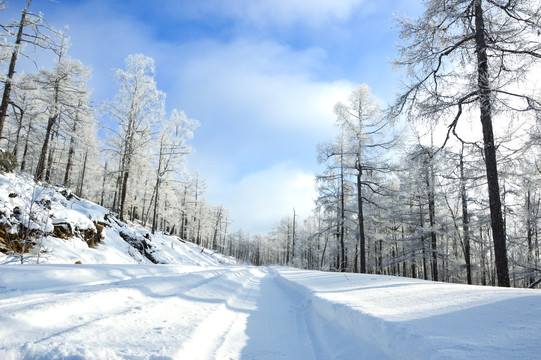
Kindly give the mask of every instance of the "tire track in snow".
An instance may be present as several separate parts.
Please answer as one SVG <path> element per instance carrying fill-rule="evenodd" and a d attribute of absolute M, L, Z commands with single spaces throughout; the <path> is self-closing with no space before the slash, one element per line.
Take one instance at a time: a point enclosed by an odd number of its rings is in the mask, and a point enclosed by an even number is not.
<path fill-rule="evenodd" d="M 310 316 L 310 302 L 305 298 L 287 289 L 280 283 L 276 274 L 273 270 L 267 269 L 268 274 L 260 283 L 260 292 L 257 304 L 257 312 L 252 313 L 248 320 L 246 334 L 249 339 L 240 358 L 245 359 L 271 360 L 280 359 L 334 359 L 329 351 L 323 338 L 318 335 L 313 326 Z"/>
<path fill-rule="evenodd" d="M 0 319 L 8 316 L 17 320 L 17 328 L 5 328 L 0 330 L 1 337 L 10 341 L 5 342 L 4 350 L 18 344 L 17 333 L 33 334 L 34 341 L 31 347 L 58 349 L 64 338 L 79 338 L 87 346 L 102 346 L 108 342 L 124 342 L 128 347 L 149 335 L 173 340 L 155 341 L 174 349 L 180 340 L 173 335 L 183 328 L 185 335 L 193 330 L 189 325 L 195 323 L 182 317 L 175 318 L 173 309 L 183 308 L 197 314 L 200 309 L 191 309 L 195 305 L 181 298 L 183 293 L 189 292 L 221 280 L 224 275 L 231 271 L 227 269 L 210 270 L 166 276 L 145 276 L 88 285 L 84 284 L 72 288 L 70 293 L 67 287 L 55 287 L 52 294 L 23 294 L 18 297 L 0 300 Z M 116 339 L 104 339 L 100 333 L 119 334 Z M 136 333 L 141 328 L 141 323 L 145 324 L 141 335 Z M 36 322 L 44 325 L 37 327 L 28 325 Z M 145 353 L 146 349 L 141 349 L 141 353 Z"/>
<path fill-rule="evenodd" d="M 179 351 L 175 356 L 175 359 L 191 359 L 195 360 L 216 359 L 237 359 L 246 340 L 245 329 L 246 319 L 251 311 L 255 311 L 255 304 L 257 296 L 257 290 L 264 273 L 260 270 L 253 268 L 232 272 L 227 276 L 234 278 L 239 287 L 233 292 L 210 314 L 204 319 L 187 341 L 183 343 Z"/>
<path fill-rule="evenodd" d="M 314 300 L 317 302 L 309 291 L 303 291 L 299 290 L 299 285 L 290 280 L 286 279 L 273 269 L 269 269 L 275 276 L 275 280 L 279 287 L 290 296 L 292 300 L 303 304 L 302 312 L 303 319 L 306 324 L 314 351 L 314 355 L 313 359 L 340 359 L 347 360 L 351 359 L 364 360 L 371 360 L 375 359 L 384 360 L 390 359 L 390 357 L 382 352 L 375 344 L 370 343 L 355 335 L 354 332 L 341 326 L 339 319 L 332 316 L 332 310 L 324 314 L 320 313 L 321 309 L 317 309 L 314 305 Z M 360 322 L 356 325 L 360 328 L 366 327 L 371 325 Z M 333 307 L 333 303 L 328 305 Z M 309 356 L 305 359 L 311 359 Z"/>

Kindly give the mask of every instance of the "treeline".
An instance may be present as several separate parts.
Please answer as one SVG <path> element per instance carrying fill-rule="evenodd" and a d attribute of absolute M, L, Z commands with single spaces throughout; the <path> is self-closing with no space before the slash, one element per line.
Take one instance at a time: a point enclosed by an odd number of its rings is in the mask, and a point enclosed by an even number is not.
<path fill-rule="evenodd" d="M 35 180 L 63 186 L 70 189 L 77 195 L 93 201 L 117 213 L 121 219 L 140 223 L 156 231 L 165 231 L 210 248 L 216 248 L 223 243 L 230 223 L 227 210 L 222 206 L 213 206 L 203 197 L 207 186 L 197 173 L 190 173 L 185 167 L 185 156 L 191 152 L 189 142 L 198 123 L 179 110 L 165 111 L 165 94 L 157 88 L 153 59 L 140 54 L 127 56 L 124 66 L 113 73 L 117 91 L 113 98 L 102 104 L 93 103 L 87 84 L 91 76 L 91 69 L 69 55 L 69 40 L 66 34 L 49 26 L 41 13 L 31 11 L 32 0 L 28 0 L 18 19 L 0 25 L 2 39 L 0 65 L 4 85 L 0 113 L 0 146 L 13 155 L 18 170 L 32 175 Z M 39 70 L 34 73 L 26 73 L 19 70 L 29 58 Z M 47 69 L 40 67 L 41 58 L 55 57 L 54 65 Z M 3 11 L 7 3 L 3 1 L 0 5 Z"/>
<path fill-rule="evenodd" d="M 248 250 L 238 254 L 256 264 L 286 264 L 311 269 L 397 275 L 441 281 L 523 287 L 537 285 L 541 274 L 539 237 L 541 194 L 539 187 L 541 176 L 539 152 L 541 97 L 536 81 L 541 57 L 540 1 L 453 0 L 445 2 L 425 2 L 426 12 L 417 19 L 398 18 L 401 40 L 394 66 L 405 73 L 404 89 L 394 104 L 381 110 L 367 86 L 358 87 L 346 104 L 336 104 L 336 112 L 339 135 L 329 143 L 320 145 L 318 156 L 324 168 L 317 178 L 319 196 L 312 216 L 301 221 L 292 213 L 279 223 L 271 234 L 251 240 L 238 236 Z"/>

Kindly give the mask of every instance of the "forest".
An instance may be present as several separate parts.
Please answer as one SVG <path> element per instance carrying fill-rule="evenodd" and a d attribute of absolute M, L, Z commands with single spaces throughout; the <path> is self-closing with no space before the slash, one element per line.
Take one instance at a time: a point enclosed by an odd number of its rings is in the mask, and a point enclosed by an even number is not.
<path fill-rule="evenodd" d="M 351 92 L 351 96 L 335 105 L 337 136 L 320 145 L 315 153 L 322 167 L 316 178 L 318 196 L 311 216 L 301 219 L 292 208 L 267 234 L 250 234 L 242 230 L 230 232 L 231 219 L 224 205 L 211 205 L 205 198 L 206 180 L 186 169 L 185 160 L 192 150 L 189 143 L 199 123 L 180 110 L 166 111 L 165 96 L 156 83 L 154 59 L 141 54 L 130 55 L 113 74 L 116 96 L 101 104 L 94 103 L 88 85 L 91 69 L 69 55 L 69 34 L 52 28 L 27 0 L 19 18 L 1 26 L 3 38 L 0 59 L 3 93 L 0 109 L 0 142 L 3 170 L 27 173 L 36 181 L 61 185 L 117 214 L 121 220 L 140 223 L 153 231 L 166 232 L 254 265 L 278 264 L 308 269 L 393 275 L 457 283 L 523 287 L 536 286 L 541 280 L 539 235 L 541 198 L 539 157 L 541 100 L 539 63 L 541 58 L 541 6 L 539 2 L 486 0 L 450 1 L 425 1 L 425 13 L 417 19 L 397 18 L 401 39 L 392 66 L 404 76 L 404 85 L 393 104 L 384 105 L 364 83 Z M 36 47 L 54 57 L 54 67 L 41 68 L 34 52 Z M 37 71 L 30 73 L 17 70 L 23 62 L 35 62 Z"/>

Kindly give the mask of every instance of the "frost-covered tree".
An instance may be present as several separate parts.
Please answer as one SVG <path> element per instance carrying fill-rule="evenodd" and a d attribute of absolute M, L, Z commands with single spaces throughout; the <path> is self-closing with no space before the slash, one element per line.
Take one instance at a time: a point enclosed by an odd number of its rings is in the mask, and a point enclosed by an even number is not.
<path fill-rule="evenodd" d="M 375 172 L 385 171 L 389 168 L 382 158 L 382 151 L 390 150 L 395 140 L 390 136 L 389 121 L 383 115 L 378 103 L 367 85 L 362 85 L 353 91 L 347 104 L 340 102 L 336 104 L 335 109 L 338 124 L 345 133 L 347 160 L 350 163 L 346 165 L 355 171 L 357 198 L 357 216 L 359 240 L 360 273 L 366 273 L 366 237 L 363 210 L 363 204 L 367 196 L 363 195 L 363 188 L 370 193 L 379 193 L 381 185 L 373 181 L 369 175 Z"/>
<path fill-rule="evenodd" d="M 49 152 L 49 167 L 45 164 L 48 156 L 49 144 L 54 134 L 53 130 L 65 115 L 67 119 L 71 113 L 75 117 L 83 112 L 89 97 L 89 91 L 86 86 L 88 80 L 90 76 L 90 69 L 82 64 L 80 61 L 69 58 L 66 53 L 68 46 L 63 46 L 52 70 L 42 70 L 37 74 L 35 82 L 39 88 L 39 96 L 46 111 L 47 120 L 45 134 L 37 167 L 35 173 L 35 180 L 39 181 L 43 180 L 46 168 L 50 172 L 52 157 Z M 74 119 L 69 122 L 80 121 L 80 119 Z"/>
<path fill-rule="evenodd" d="M 396 65 L 407 69 L 410 80 L 407 90 L 398 100 L 395 109 L 397 113 L 409 114 L 413 117 L 444 121 L 448 127 L 448 135 L 453 134 L 460 136 L 457 132 L 459 122 L 477 112 L 482 126 L 482 141 L 484 152 L 497 276 L 499 286 L 510 286 L 505 229 L 502 213 L 496 151 L 498 144 L 494 134 L 493 122 L 495 117 L 503 117 L 506 112 L 516 113 L 541 110 L 541 104 L 528 81 L 528 72 L 541 60 L 541 43 L 538 38 L 541 28 L 541 5 L 539 0 L 451 0 L 447 1 L 431 0 L 425 2 L 426 9 L 423 15 L 413 20 L 405 18 L 400 20 L 402 42 L 399 47 L 399 56 Z"/>
<path fill-rule="evenodd" d="M 25 7 L 22 10 L 20 20 L 12 22 L 6 25 L 0 25 L 5 32 L 7 37 L 12 40 L 9 50 L 3 49 L 8 52 L 10 57 L 7 73 L 4 79 L 4 88 L 0 105 L 0 137 L 2 136 L 5 120 L 8 112 L 8 108 L 11 101 L 11 90 L 12 90 L 16 64 L 23 47 L 26 44 L 48 50 L 58 51 L 57 38 L 59 34 L 43 20 L 42 14 L 36 14 L 29 11 L 32 0 L 27 0 Z M 3 8 L 5 1 L 0 4 Z"/>
<path fill-rule="evenodd" d="M 120 217 L 123 221 L 126 214 L 126 202 L 132 165 L 136 160 L 137 154 L 141 152 L 149 142 L 155 122 L 163 116 L 164 108 L 165 94 L 156 88 L 154 60 L 141 54 L 127 56 L 125 63 L 125 69 L 118 69 L 113 73 L 117 83 L 117 93 L 112 101 L 105 104 L 104 108 L 111 118 L 119 126 L 115 129 L 111 129 L 114 133 L 111 147 L 119 158 L 118 181 L 118 200 Z"/>
<path fill-rule="evenodd" d="M 189 119 L 184 113 L 174 109 L 171 114 L 168 121 L 163 124 L 158 137 L 156 160 L 156 177 L 154 190 L 153 194 L 154 198 L 154 207 L 152 223 L 152 232 L 156 231 L 158 206 L 160 195 L 160 187 L 164 180 L 166 175 L 172 172 L 180 173 L 182 169 L 184 157 L 191 152 L 191 148 L 187 143 L 193 136 L 194 129 L 198 126 L 198 121 Z"/>

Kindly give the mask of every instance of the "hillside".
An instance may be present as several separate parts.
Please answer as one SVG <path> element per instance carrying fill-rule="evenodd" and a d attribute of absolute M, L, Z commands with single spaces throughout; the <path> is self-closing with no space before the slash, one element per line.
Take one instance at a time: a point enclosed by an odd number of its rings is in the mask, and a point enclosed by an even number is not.
<path fill-rule="evenodd" d="M 27 175 L 7 174 L 0 176 L 0 251 L 0 263 L 21 262 L 21 256 L 13 253 L 21 250 L 21 239 L 29 238 L 31 243 L 24 243 L 25 249 L 29 251 L 23 255 L 23 262 L 28 263 L 71 264 L 78 262 L 85 264 L 167 264 L 200 265 L 204 266 L 234 263 L 232 259 L 182 240 L 180 238 L 159 233 L 155 234 L 139 225 L 120 222 L 114 214 L 104 208 L 84 199 L 79 198 L 66 189 L 61 187 L 36 185 Z"/>

